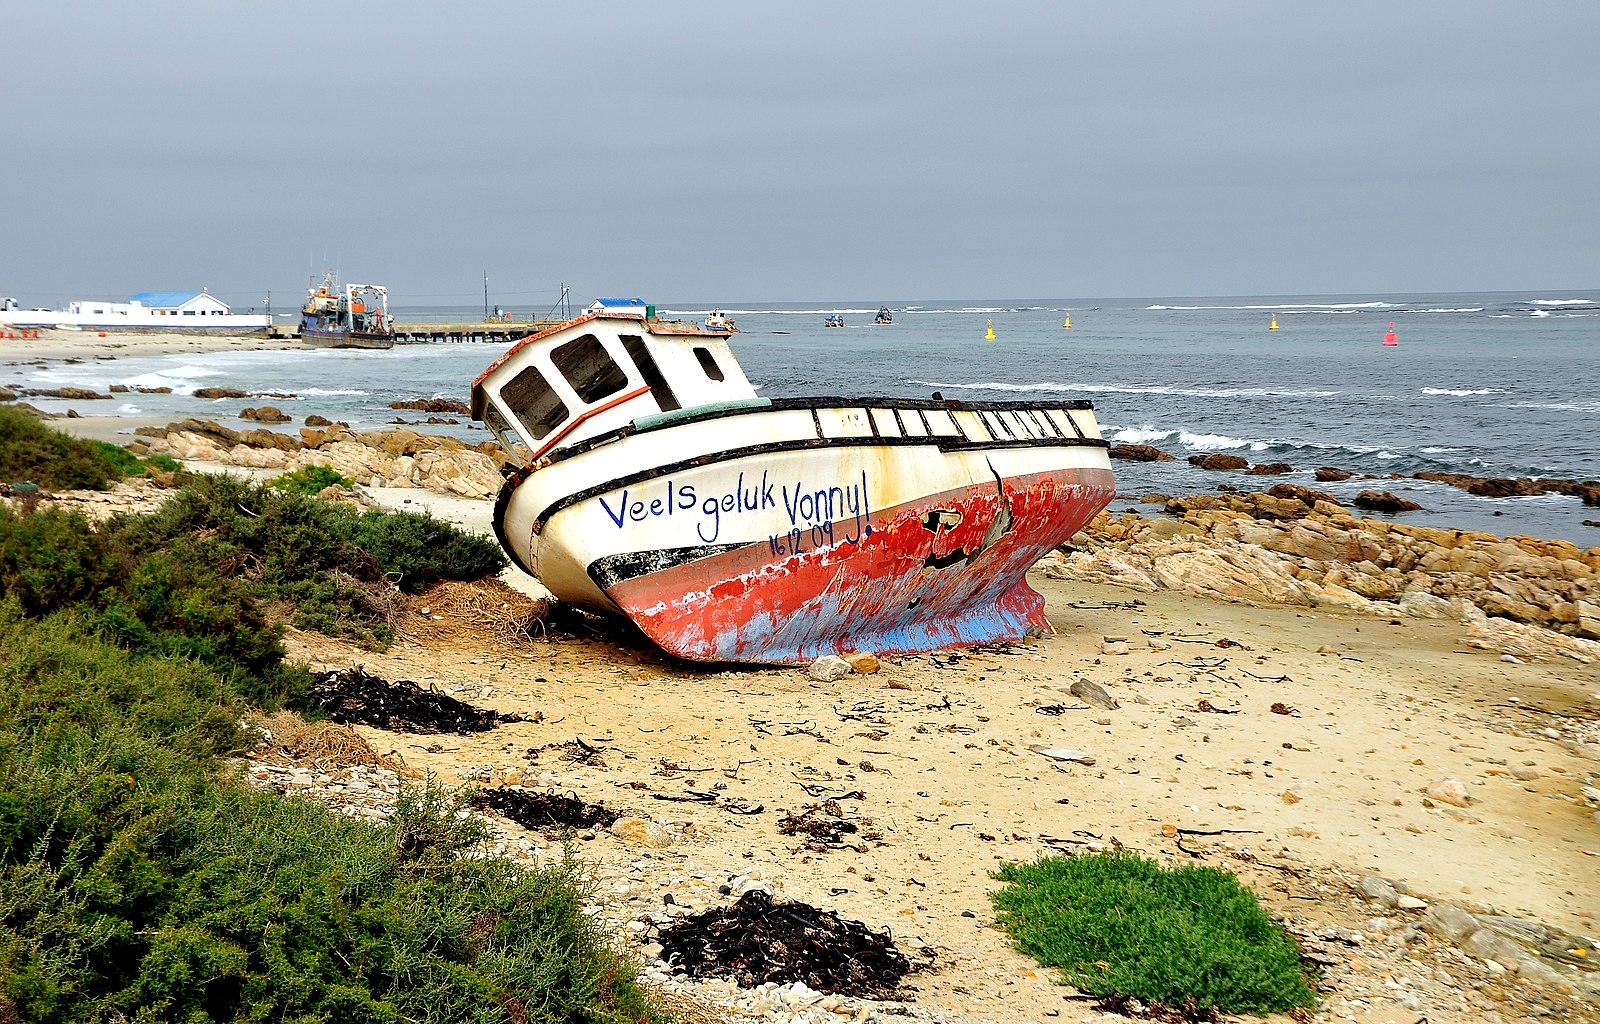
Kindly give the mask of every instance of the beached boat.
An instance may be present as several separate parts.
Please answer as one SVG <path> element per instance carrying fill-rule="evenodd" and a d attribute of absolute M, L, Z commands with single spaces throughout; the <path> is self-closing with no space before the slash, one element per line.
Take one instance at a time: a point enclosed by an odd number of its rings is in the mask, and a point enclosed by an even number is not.
<path fill-rule="evenodd" d="M 307 302 L 302 309 L 300 337 L 305 344 L 316 347 L 376 349 L 390 349 L 395 345 L 394 325 L 388 313 L 386 288 L 378 285 L 346 283 L 341 290 L 336 284 L 334 272 L 328 271 L 321 284 L 307 289 Z"/>
<path fill-rule="evenodd" d="M 517 343 L 474 380 L 471 407 L 514 461 L 495 506 L 494 527 L 513 560 L 565 602 L 631 618 L 656 645 L 693 660 L 795 663 L 838 651 L 911 652 L 1009 639 L 1047 628 L 1042 599 L 1024 580 L 1028 568 L 1087 524 L 1115 495 L 1107 452 L 1088 402 L 956 402 L 943 399 L 759 398 L 728 346 L 728 332 L 629 312 L 598 309 Z"/>

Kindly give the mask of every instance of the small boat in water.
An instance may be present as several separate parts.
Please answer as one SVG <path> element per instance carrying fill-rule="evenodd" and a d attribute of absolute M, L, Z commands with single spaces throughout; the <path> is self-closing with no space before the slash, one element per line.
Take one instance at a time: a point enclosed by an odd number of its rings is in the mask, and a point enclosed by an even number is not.
<path fill-rule="evenodd" d="M 593 611 L 625 615 L 665 651 L 690 660 L 795 663 L 842 651 L 913 652 L 1021 638 L 1031 630 L 1048 630 L 1041 597 L 1024 579 L 1029 567 L 1072 536 L 1111 501 L 1115 490 L 1107 451 L 1088 401 L 996 402 L 840 397 L 768 399 L 757 395 L 730 349 L 728 331 L 602 308 L 518 342 L 472 383 L 472 415 L 485 424 L 513 461 L 493 510 L 495 530 L 514 562 L 562 600 Z"/>
<path fill-rule="evenodd" d="M 831 315 L 825 319 L 824 326 L 827 328 L 844 328 L 846 324 L 842 315 Z"/>
<path fill-rule="evenodd" d="M 891 310 L 886 306 L 880 308 L 875 317 L 874 323 L 878 325 L 892 325 L 894 321 Z"/>
<path fill-rule="evenodd" d="M 704 325 L 707 329 L 715 331 L 725 331 L 738 334 L 739 330 L 733 319 L 725 314 L 718 308 L 714 308 L 704 321 Z"/>
<path fill-rule="evenodd" d="M 394 345 L 394 326 L 387 309 L 387 288 L 378 285 L 346 283 L 341 290 L 336 284 L 334 271 L 327 271 L 321 285 L 307 288 L 307 301 L 302 309 L 300 337 L 303 342 L 314 347 L 380 349 L 391 349 Z"/>

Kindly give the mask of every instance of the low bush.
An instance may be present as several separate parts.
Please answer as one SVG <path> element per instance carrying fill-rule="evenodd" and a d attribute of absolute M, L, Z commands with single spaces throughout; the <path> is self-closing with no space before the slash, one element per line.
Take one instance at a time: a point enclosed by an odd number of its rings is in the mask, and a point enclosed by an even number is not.
<path fill-rule="evenodd" d="M 0 407 L 0 483 L 32 482 L 47 490 L 104 489 L 128 472 L 122 468 L 125 462 L 108 454 L 106 448 L 114 449 L 131 460 L 134 456 L 115 446 L 75 438 L 50 428 L 34 416 L 20 409 Z"/>
<path fill-rule="evenodd" d="M 1199 866 L 1168 868 L 1128 851 L 1068 857 L 1047 857 L 1030 864 L 1006 864 L 995 876 L 1007 884 L 992 895 L 999 922 L 1018 948 L 1048 966 L 1062 969 L 1064 981 L 1087 993 L 1113 1000 L 1131 997 L 1193 1015 L 1221 1012 L 1274 1013 L 1317 1004 L 1292 937 L 1267 913 L 1253 893 L 1227 871 Z"/>
<path fill-rule="evenodd" d="M 269 486 L 277 489 L 305 495 L 315 495 L 331 486 L 353 487 L 354 481 L 329 467 L 320 465 L 308 465 L 279 476 L 270 481 Z"/>
<path fill-rule="evenodd" d="M 193 556 L 227 575 L 242 576 L 260 600 L 289 606 L 291 621 L 298 627 L 379 642 L 389 639 L 395 589 L 415 593 L 440 580 L 472 580 L 497 572 L 506 563 L 497 543 L 431 517 L 414 513 L 362 510 L 289 491 L 258 486 L 223 476 L 198 477 L 153 514 L 118 518 L 108 528 L 119 546 L 141 558 L 193 537 Z"/>
<path fill-rule="evenodd" d="M 226 774 L 220 758 L 241 748 L 240 700 L 222 673 L 194 659 L 129 652 L 106 641 L 75 611 L 29 620 L 15 601 L 0 602 L 0 1019 L 57 1024 L 112 1020 L 363 1022 L 614 1022 L 660 1020 L 625 961 L 609 947 L 583 910 L 582 891 L 566 867 L 534 868 L 483 855 L 487 827 L 435 790 L 406 792 L 392 821 L 380 826 L 348 819 L 310 801 L 250 789 Z"/>

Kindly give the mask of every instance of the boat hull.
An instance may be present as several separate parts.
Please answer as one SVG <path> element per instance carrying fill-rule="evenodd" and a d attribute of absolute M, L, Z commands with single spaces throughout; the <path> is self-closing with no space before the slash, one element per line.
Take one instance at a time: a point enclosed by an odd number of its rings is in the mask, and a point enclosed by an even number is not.
<path fill-rule="evenodd" d="M 312 347 L 385 350 L 394 348 L 394 337 L 390 334 L 374 334 L 345 331 L 333 331 L 302 327 L 300 337 L 302 344 Z"/>
<path fill-rule="evenodd" d="M 862 441 L 818 450 L 763 451 L 681 468 L 623 486 L 593 488 L 549 513 L 550 494 L 536 486 L 541 474 L 510 484 L 497 509 L 497 525 L 507 548 L 559 598 L 593 609 L 624 614 L 663 650 L 691 661 L 801 663 L 830 652 L 906 653 L 1016 639 L 1047 628 L 1041 596 L 1026 583 L 1026 573 L 1041 557 L 1068 540 L 1111 501 L 1115 489 L 1104 447 L 1082 444 L 950 448 L 937 443 L 885 445 Z"/>

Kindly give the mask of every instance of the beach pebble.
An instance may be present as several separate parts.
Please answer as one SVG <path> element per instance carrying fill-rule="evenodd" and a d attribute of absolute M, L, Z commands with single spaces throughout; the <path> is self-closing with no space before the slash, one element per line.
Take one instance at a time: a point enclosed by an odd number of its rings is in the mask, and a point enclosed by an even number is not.
<path fill-rule="evenodd" d="M 1107 710 L 1114 710 L 1120 708 L 1120 704 L 1101 684 L 1085 679 L 1077 679 L 1071 685 L 1068 692 L 1091 706 Z"/>
<path fill-rule="evenodd" d="M 1425 792 L 1427 796 L 1437 801 L 1459 807 L 1467 807 L 1471 801 L 1471 797 L 1465 785 L 1457 778 L 1447 777 L 1431 781 L 1426 787 Z"/>
<path fill-rule="evenodd" d="M 845 654 L 843 658 L 850 666 L 853 672 L 857 674 L 870 674 L 878 672 L 881 664 L 875 654 L 863 652 Z"/>
<path fill-rule="evenodd" d="M 635 845 L 654 849 L 670 846 L 672 841 L 670 835 L 657 823 L 638 817 L 625 817 L 617 820 L 610 827 L 610 832 L 623 841 Z"/>
<path fill-rule="evenodd" d="M 1400 897 L 1392 885 L 1385 879 L 1376 875 L 1370 874 L 1362 877 L 1358 883 L 1358 888 L 1366 898 L 1378 904 L 1391 907 L 1396 906 Z"/>
<path fill-rule="evenodd" d="M 843 658 L 835 655 L 823 655 L 812 662 L 808 669 L 808 674 L 811 679 L 821 682 L 833 682 L 850 675 L 854 671 L 850 663 Z"/>

